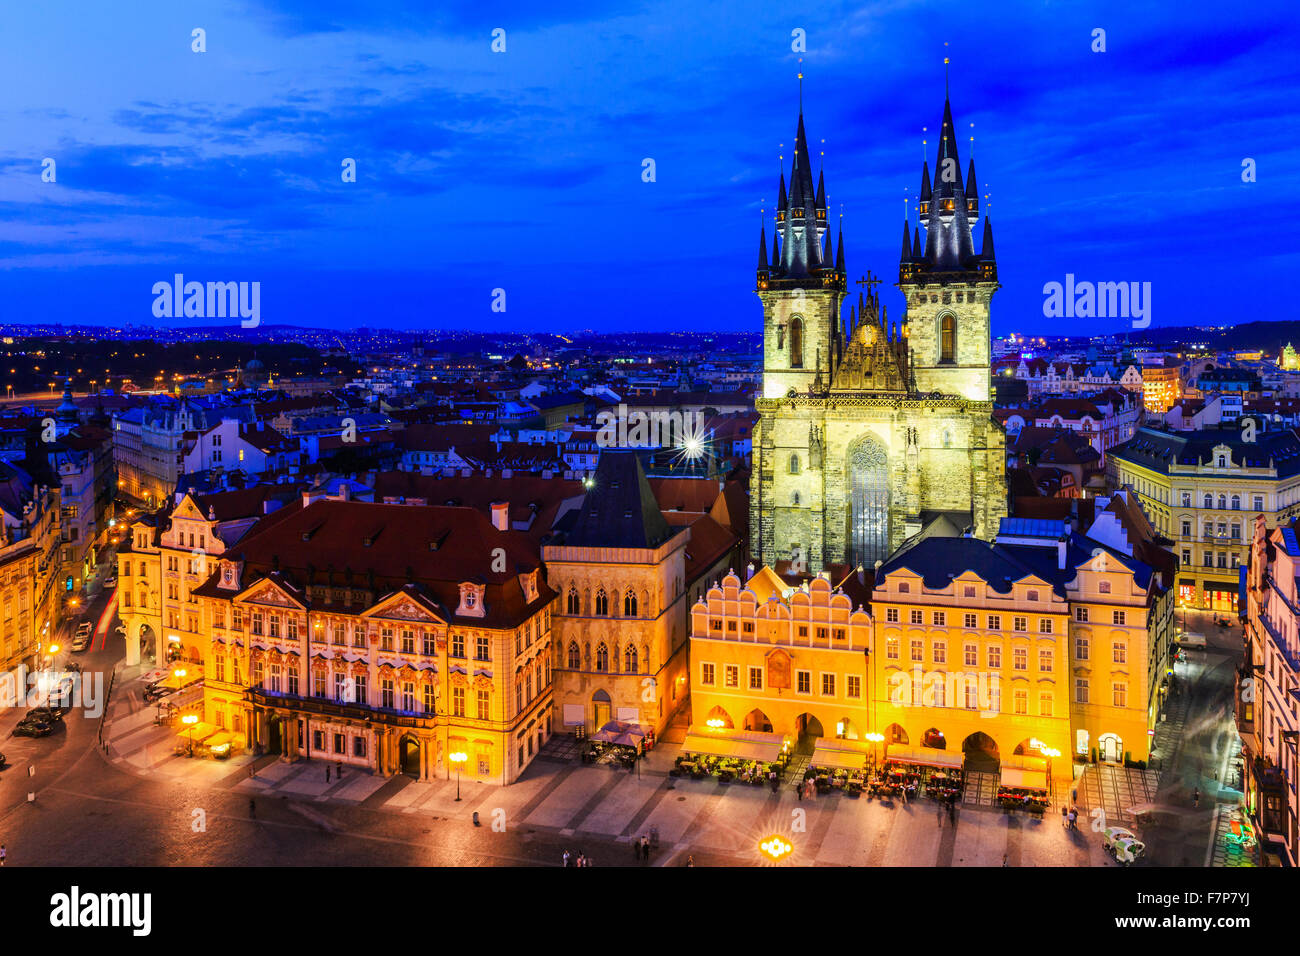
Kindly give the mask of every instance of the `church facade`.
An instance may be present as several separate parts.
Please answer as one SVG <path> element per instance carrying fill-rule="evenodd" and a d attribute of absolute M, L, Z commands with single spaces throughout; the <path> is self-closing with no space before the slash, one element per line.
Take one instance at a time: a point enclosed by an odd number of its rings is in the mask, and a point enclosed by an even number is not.
<path fill-rule="evenodd" d="M 829 565 L 849 564 L 871 569 L 933 520 L 944 520 L 981 538 L 992 538 L 1006 513 L 1004 432 L 992 419 L 990 355 L 990 301 L 999 288 L 990 221 L 985 214 L 982 249 L 974 251 L 972 233 L 980 214 L 973 159 L 962 182 L 950 106 L 947 101 L 934 176 L 924 163 L 916 228 L 905 221 L 897 284 L 907 304 L 904 317 L 891 323 L 869 273 L 846 320 L 841 313 L 848 289 L 842 228 L 836 243 L 829 233 L 823 176 L 814 188 L 802 113 L 799 117 L 788 195 L 783 172 L 770 257 L 764 229 L 760 237 L 756 290 L 763 307 L 764 377 L 754 438 L 754 466 L 751 481 L 751 553 L 764 565 L 786 560 L 815 572 Z"/>

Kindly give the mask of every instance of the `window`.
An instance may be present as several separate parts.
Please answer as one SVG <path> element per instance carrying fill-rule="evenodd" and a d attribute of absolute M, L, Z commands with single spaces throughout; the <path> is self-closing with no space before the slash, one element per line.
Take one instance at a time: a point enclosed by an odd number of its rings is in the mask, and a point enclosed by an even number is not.
<path fill-rule="evenodd" d="M 489 661 L 489 639 L 485 636 L 477 636 L 475 644 L 475 660 L 482 661 Z"/>
<path fill-rule="evenodd" d="M 1075 659 L 1081 661 L 1085 661 L 1089 659 L 1089 638 L 1080 636 L 1076 636 L 1075 641 Z"/>
<path fill-rule="evenodd" d="M 1028 630 L 1027 625 L 1027 618 L 1022 616 L 1015 616 L 1013 619 L 1013 630 L 1016 632 L 1024 632 Z"/>
<path fill-rule="evenodd" d="M 601 672 L 608 671 L 609 665 L 609 653 L 607 645 L 602 641 L 597 647 L 596 656 L 596 671 Z"/>
<path fill-rule="evenodd" d="M 608 596 L 602 587 L 597 592 L 595 599 L 595 614 L 599 616 L 607 616 L 609 612 L 608 609 Z"/>
<path fill-rule="evenodd" d="M 463 634 L 459 633 L 452 633 L 451 652 L 450 656 L 463 659 L 465 656 L 465 638 Z"/>
<path fill-rule="evenodd" d="M 1206 509 L 1213 509 L 1213 496 L 1209 494 L 1205 494 L 1203 498 L 1203 507 Z"/>
<path fill-rule="evenodd" d="M 1023 671 L 1027 670 L 1027 648 L 1023 647 L 1017 647 L 1013 649 L 1013 669 L 1017 671 Z"/>
<path fill-rule="evenodd" d="M 367 751 L 367 743 L 365 738 L 360 736 L 353 737 L 353 756 L 359 758 L 365 758 Z"/>
<path fill-rule="evenodd" d="M 937 626 L 945 626 L 946 622 L 946 613 L 943 611 L 932 611 L 932 625 Z"/>
<path fill-rule="evenodd" d="M 803 368 L 804 364 L 803 360 L 804 330 L 802 317 L 794 316 L 790 324 L 790 368 Z"/>
<path fill-rule="evenodd" d="M 297 667 L 290 667 L 288 670 L 288 693 L 293 696 L 298 696 L 299 692 L 299 673 Z"/>
<path fill-rule="evenodd" d="M 1023 689 L 1016 689 L 1013 693 L 1013 709 L 1015 714 L 1020 715 L 1024 715 L 1028 713 L 1028 691 Z"/>
<path fill-rule="evenodd" d="M 580 604 L 577 589 L 571 586 L 568 592 L 566 600 L 566 613 L 570 615 L 578 615 L 580 612 Z"/>
<path fill-rule="evenodd" d="M 490 719 L 490 703 L 489 692 L 483 688 L 476 691 L 476 715 L 477 719 L 484 720 Z"/>
<path fill-rule="evenodd" d="M 796 673 L 796 688 L 798 693 L 803 694 L 811 694 L 811 675 L 809 671 L 801 670 Z"/>
<path fill-rule="evenodd" d="M 426 715 L 434 715 L 436 711 L 435 685 L 426 683 L 423 688 L 423 710 Z"/>
<path fill-rule="evenodd" d="M 1192 496 L 1190 492 L 1182 492 L 1181 497 L 1182 507 L 1192 507 Z"/>
<path fill-rule="evenodd" d="M 1089 681 L 1085 678 L 1075 678 L 1075 702 L 1079 704 L 1089 704 Z"/>
<path fill-rule="evenodd" d="M 1051 671 L 1053 667 L 1053 651 L 1049 648 L 1040 648 L 1039 655 L 1039 671 Z"/>
<path fill-rule="evenodd" d="M 1039 693 L 1039 716 L 1053 717 L 1053 694 L 1049 691 L 1044 691 Z"/>
<path fill-rule="evenodd" d="M 453 687 L 453 716 L 460 717 L 465 717 L 466 698 L 465 687 Z"/>
<path fill-rule="evenodd" d="M 923 641 L 920 639 L 912 639 L 910 642 L 910 659 L 913 661 L 919 661 L 923 660 Z"/>
<path fill-rule="evenodd" d="M 886 609 L 886 621 L 890 623 L 899 623 L 899 609 L 895 607 L 890 607 Z"/>
<path fill-rule="evenodd" d="M 567 654 L 567 668 L 575 670 L 580 669 L 581 665 L 581 661 L 579 648 L 575 641 L 571 641 L 568 647 Z"/>
<path fill-rule="evenodd" d="M 988 630 L 1001 631 L 1001 624 L 1000 615 L 989 615 L 988 620 Z"/>
<path fill-rule="evenodd" d="M 1124 625 L 1126 612 L 1123 610 L 1114 610 L 1112 613 L 1112 623 L 1116 625 Z"/>
<path fill-rule="evenodd" d="M 387 709 L 394 709 L 395 695 L 394 682 L 390 679 L 385 679 L 381 681 L 381 707 Z"/>
<path fill-rule="evenodd" d="M 1230 498 L 1231 510 L 1236 511 L 1241 510 L 1241 500 L 1240 495 L 1234 494 Z"/>
<path fill-rule="evenodd" d="M 899 659 L 899 639 L 896 637 L 888 637 L 886 644 L 886 655 L 887 659 L 895 660 Z"/>
<path fill-rule="evenodd" d="M 964 666 L 971 667 L 977 666 L 977 644 L 972 642 L 964 644 Z"/>
<path fill-rule="evenodd" d="M 748 667 L 748 674 L 749 682 L 748 686 L 750 690 L 761 690 L 763 685 L 762 674 L 762 667 Z"/>
<path fill-rule="evenodd" d="M 923 611 L 916 609 L 910 610 L 910 624 L 919 625 L 923 624 Z"/>
<path fill-rule="evenodd" d="M 414 632 L 408 629 L 404 629 L 401 633 L 401 649 L 402 653 L 411 654 L 415 654 L 415 637 Z M 338 635 L 341 637 L 341 630 Z"/>
<path fill-rule="evenodd" d="M 964 616 L 964 627 L 969 628 L 975 628 L 978 626 L 977 621 L 977 615 L 973 613 L 966 613 Z"/>
<path fill-rule="evenodd" d="M 627 673 L 636 673 L 638 670 L 638 653 L 636 649 L 633 645 L 629 644 L 625 649 L 624 654 L 624 671 Z"/>
<path fill-rule="evenodd" d="M 346 702 L 346 695 L 345 691 L 346 685 L 346 675 L 337 671 L 334 675 L 334 700 L 337 702 Z"/>
<path fill-rule="evenodd" d="M 1053 621 L 1049 618 L 1041 618 L 1039 621 L 1039 633 L 1049 634 L 1053 633 Z"/>
<path fill-rule="evenodd" d="M 833 634 L 834 641 L 843 641 L 846 637 L 846 630 L 843 628 L 835 628 Z"/>
<path fill-rule="evenodd" d="M 724 673 L 725 685 L 728 688 L 738 688 L 738 683 L 739 669 L 737 665 L 725 665 Z"/>
<path fill-rule="evenodd" d="M 946 651 L 947 645 L 946 641 L 935 641 L 932 646 L 932 658 L 934 663 L 939 664 L 946 664 Z"/>
<path fill-rule="evenodd" d="M 950 363 L 955 361 L 955 354 L 956 348 L 955 344 L 956 334 L 955 317 L 951 314 L 945 314 L 941 320 L 940 335 L 940 347 L 939 362 L 944 363 Z"/>
<path fill-rule="evenodd" d="M 910 593 L 910 582 L 900 582 L 898 585 L 898 591 L 903 594 Z"/>
<path fill-rule="evenodd" d="M 369 700 L 368 693 L 368 675 L 361 674 L 355 677 L 355 694 L 357 702 L 364 704 L 368 704 Z M 296 671 L 291 670 L 290 675 L 291 686 L 296 686 Z"/>
<path fill-rule="evenodd" d="M 1001 649 L 999 645 L 990 645 L 987 650 L 988 668 L 1001 668 Z"/>
<path fill-rule="evenodd" d="M 1032 589 L 1027 591 L 1027 600 L 1031 602 L 1037 602 L 1039 599 L 1039 591 Z"/>
<path fill-rule="evenodd" d="M 1104 580 L 1099 582 L 1098 587 L 1099 593 L 1104 594 L 1111 594 L 1111 582 Z"/>
<path fill-rule="evenodd" d="M 633 617 L 637 616 L 638 604 L 635 593 L 630 589 L 625 593 L 624 602 L 623 613 L 625 617 Z"/>
<path fill-rule="evenodd" d="M 1181 522 L 1182 532 L 1183 537 L 1192 537 L 1191 522 L 1187 520 Z"/>
<path fill-rule="evenodd" d="M 1264 498 L 1260 495 L 1253 496 L 1253 503 L 1252 508 L 1256 511 L 1262 511 L 1264 508 Z"/>
<path fill-rule="evenodd" d="M 800 473 L 800 460 L 798 454 L 791 454 L 789 461 L 789 474 L 796 475 Z"/>
<path fill-rule="evenodd" d="M 1126 664 L 1126 642 L 1113 642 L 1112 662 L 1116 664 Z"/>
<path fill-rule="evenodd" d="M 854 675 L 850 675 L 846 677 L 846 696 L 850 698 L 857 699 L 861 697 L 861 677 Z"/>
<path fill-rule="evenodd" d="M 415 708 L 415 703 L 414 682 L 402 682 L 401 710 L 408 712 L 414 712 Z"/>
<path fill-rule="evenodd" d="M 967 598 L 974 598 L 976 595 L 974 585 L 963 585 L 963 595 Z"/>
<path fill-rule="evenodd" d="M 434 656 L 436 653 L 436 642 L 434 636 L 431 632 L 424 632 L 422 635 L 422 654 L 425 656 Z"/>
<path fill-rule="evenodd" d="M 710 686 L 714 685 L 715 681 L 715 665 L 712 663 L 702 663 L 701 668 L 701 680 L 702 684 Z"/>
<path fill-rule="evenodd" d="M 821 690 L 822 696 L 835 696 L 835 675 L 831 673 L 822 673 L 821 680 L 822 685 Z"/>
<path fill-rule="evenodd" d="M 1113 706 L 1122 708 L 1127 706 L 1127 685 L 1123 682 L 1114 682 L 1112 686 Z"/>

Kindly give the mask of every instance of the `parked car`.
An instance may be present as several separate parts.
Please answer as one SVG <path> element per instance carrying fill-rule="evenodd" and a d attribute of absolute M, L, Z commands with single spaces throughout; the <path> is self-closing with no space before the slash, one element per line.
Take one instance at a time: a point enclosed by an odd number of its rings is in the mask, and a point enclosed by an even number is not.
<path fill-rule="evenodd" d="M 53 731 L 52 725 L 44 721 L 26 718 L 18 723 L 13 732 L 14 736 L 43 737 L 50 735 Z"/>
<path fill-rule="evenodd" d="M 30 709 L 24 717 L 22 721 L 32 721 L 43 722 L 52 724 L 61 721 L 63 718 L 64 708 L 45 706 L 39 706 Z"/>
<path fill-rule="evenodd" d="M 1118 838 L 1113 845 L 1112 852 L 1117 862 L 1125 866 L 1130 865 L 1142 856 L 1145 851 L 1145 844 L 1135 838 L 1125 838 Z"/>
<path fill-rule="evenodd" d="M 111 574 L 104 580 L 103 585 L 105 589 L 114 589 L 117 584 L 117 579 L 116 574 Z"/>
<path fill-rule="evenodd" d="M 1123 827 L 1116 826 L 1105 829 L 1102 834 L 1103 840 L 1103 848 L 1109 852 L 1113 852 L 1115 843 L 1121 839 L 1136 840 L 1136 835 L 1130 830 Z"/>
<path fill-rule="evenodd" d="M 74 636 L 71 647 L 73 652 L 80 652 L 85 650 L 90 644 L 92 627 L 89 622 L 82 622 L 78 627 Z"/>

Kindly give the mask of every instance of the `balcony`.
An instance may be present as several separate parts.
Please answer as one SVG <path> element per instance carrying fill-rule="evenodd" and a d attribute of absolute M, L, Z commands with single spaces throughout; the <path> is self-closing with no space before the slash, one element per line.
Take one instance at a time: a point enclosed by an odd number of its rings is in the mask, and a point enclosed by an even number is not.
<path fill-rule="evenodd" d="M 438 725 L 435 714 L 421 714 L 357 703 L 342 703 L 326 697 L 308 697 L 272 692 L 260 687 L 250 687 L 245 692 L 246 698 L 257 706 L 290 708 L 326 717 L 375 722 L 398 727 L 430 729 Z"/>

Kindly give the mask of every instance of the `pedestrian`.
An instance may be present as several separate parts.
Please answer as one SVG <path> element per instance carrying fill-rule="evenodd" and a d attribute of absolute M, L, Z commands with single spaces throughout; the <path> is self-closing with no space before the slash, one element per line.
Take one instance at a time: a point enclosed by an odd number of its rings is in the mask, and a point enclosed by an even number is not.
<path fill-rule="evenodd" d="M 1194 807 L 1199 808 L 1199 788 L 1194 788 L 1193 799 Z"/>
<path fill-rule="evenodd" d="M 327 784 L 330 782 L 331 769 L 327 765 L 325 771 L 325 777 Z"/>
<path fill-rule="evenodd" d="M 343 770 L 342 766 L 341 762 L 337 762 L 336 769 L 336 775 L 337 779 L 341 779 L 343 775 Z"/>
<path fill-rule="evenodd" d="M 1002 863 L 1002 867 L 1008 867 L 1008 854 L 1004 853 Z"/>
<path fill-rule="evenodd" d="M 641 843 L 639 839 L 634 839 L 633 842 L 635 859 L 639 861 L 641 858 Z"/>
<path fill-rule="evenodd" d="M 644 835 L 642 837 L 642 855 L 644 860 L 648 862 L 650 854 L 650 844 L 648 836 Z"/>
<path fill-rule="evenodd" d="M 942 828 L 943 816 L 943 809 L 941 805 L 936 805 L 936 819 L 938 828 Z"/>
<path fill-rule="evenodd" d="M 4 866 L 6 857 L 6 850 L 4 845 L 0 843 L 0 866 Z"/>
<path fill-rule="evenodd" d="M 252 797 L 249 800 L 249 818 L 255 818 L 256 812 L 255 801 Z"/>
<path fill-rule="evenodd" d="M 949 817 L 951 823 L 955 827 L 955 802 L 950 801 L 948 805 Z"/>
<path fill-rule="evenodd" d="M 802 802 L 803 797 L 804 793 L 804 785 L 802 781 L 796 786 L 799 801 Z"/>
<path fill-rule="evenodd" d="M 569 850 L 565 849 L 562 856 L 563 864 L 562 864 L 564 868 L 570 868 L 570 855 Z"/>
<path fill-rule="evenodd" d="M 694 867 L 693 859 L 693 855 L 688 855 L 688 860 L 686 864 L 687 867 Z"/>

